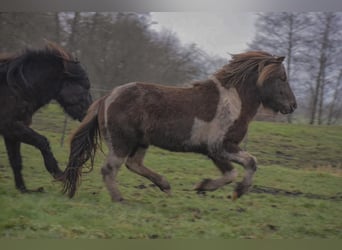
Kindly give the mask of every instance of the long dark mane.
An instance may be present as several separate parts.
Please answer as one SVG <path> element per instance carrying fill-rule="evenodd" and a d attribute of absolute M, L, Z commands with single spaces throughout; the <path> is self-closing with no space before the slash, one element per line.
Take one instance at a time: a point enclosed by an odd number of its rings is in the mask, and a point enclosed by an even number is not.
<path fill-rule="evenodd" d="M 49 64 L 53 64 L 57 68 L 61 67 L 61 72 L 66 74 L 70 74 L 71 65 L 79 62 L 73 58 L 71 54 L 66 51 L 58 45 L 50 41 L 46 41 L 45 49 L 32 49 L 26 48 L 23 52 L 14 54 L 10 54 L 4 55 L 0 57 L 0 73 L 3 79 L 5 77 L 2 82 L 6 82 L 8 86 L 15 94 L 19 96 L 32 94 L 34 82 L 25 74 L 25 68 L 31 63 L 40 60 L 43 62 L 49 62 Z"/>
<path fill-rule="evenodd" d="M 249 51 L 249 52 L 238 54 L 233 54 L 232 58 L 228 64 L 224 66 L 214 74 L 217 78 L 221 80 L 223 84 L 227 87 L 236 86 L 241 83 L 244 83 L 247 77 L 248 77 L 254 72 L 256 68 L 258 69 L 259 77 L 257 82 L 262 82 L 281 68 L 281 63 L 276 59 L 278 58 L 266 52 L 262 51 Z"/>
<path fill-rule="evenodd" d="M 2 84 L 6 84 L 7 73 L 8 71 L 9 66 L 9 62 L 10 62 L 16 58 L 17 56 L 16 54 L 2 53 L 4 54 L 0 54 L 0 85 Z"/>

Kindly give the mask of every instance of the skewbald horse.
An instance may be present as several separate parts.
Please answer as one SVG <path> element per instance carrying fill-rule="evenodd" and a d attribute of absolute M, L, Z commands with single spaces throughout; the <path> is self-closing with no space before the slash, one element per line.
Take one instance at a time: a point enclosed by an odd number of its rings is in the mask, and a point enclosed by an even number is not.
<path fill-rule="evenodd" d="M 253 176 L 257 168 L 256 158 L 239 148 L 239 144 L 245 136 L 248 126 L 261 104 L 275 112 L 286 114 L 293 112 L 297 106 L 295 97 L 289 85 L 283 63 L 284 57 L 277 57 L 261 51 L 252 51 L 244 53 L 233 55 L 231 61 L 207 80 L 196 82 L 190 87 L 172 87 L 140 82 L 129 83 L 113 89 L 111 93 L 100 98 L 91 105 L 86 116 L 72 137 L 69 161 L 63 177 L 64 185 L 64 192 L 73 197 L 76 191 L 82 171 L 82 167 L 90 158 L 92 170 L 94 163 L 95 153 L 102 137 L 105 141 L 109 149 L 107 160 L 102 169 L 103 179 L 113 201 L 122 201 L 123 198 L 117 186 L 116 176 L 120 167 L 124 162 L 128 169 L 150 180 L 164 192 L 169 193 L 171 189 L 167 179 L 144 166 L 143 161 L 146 151 L 150 145 L 177 152 L 194 152 L 206 155 L 210 158 L 222 173 L 222 177 L 215 179 L 205 179 L 196 185 L 195 190 L 200 191 L 212 191 L 234 181 L 237 176 L 237 171 L 233 169 L 231 162 L 238 163 L 244 167 L 245 173 L 243 180 L 238 183 L 233 194 L 233 200 L 247 192 L 252 183 Z"/>

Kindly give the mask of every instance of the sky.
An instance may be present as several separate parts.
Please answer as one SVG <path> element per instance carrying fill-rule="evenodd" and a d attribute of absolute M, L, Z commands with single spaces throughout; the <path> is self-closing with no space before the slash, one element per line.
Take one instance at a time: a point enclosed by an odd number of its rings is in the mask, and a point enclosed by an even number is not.
<path fill-rule="evenodd" d="M 237 12 L 226 13 L 228 12 L 151 12 L 152 18 L 157 24 L 152 25 L 153 29 L 159 30 L 163 27 L 165 27 L 177 34 L 180 39 L 184 44 L 195 43 L 210 55 L 215 55 L 223 57 L 229 53 L 240 53 L 247 49 L 247 43 L 253 39 L 255 30 L 254 23 L 256 16 L 254 12 Z"/>

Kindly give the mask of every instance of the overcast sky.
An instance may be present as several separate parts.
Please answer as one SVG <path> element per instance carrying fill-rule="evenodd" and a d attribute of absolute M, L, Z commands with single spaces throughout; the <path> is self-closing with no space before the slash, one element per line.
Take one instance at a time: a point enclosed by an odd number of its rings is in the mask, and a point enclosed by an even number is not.
<path fill-rule="evenodd" d="M 223 57 L 229 53 L 239 53 L 244 51 L 247 47 L 247 43 L 253 39 L 254 35 L 254 29 L 255 13 L 249 12 L 237 12 L 233 13 L 215 12 L 152 12 L 152 19 L 159 23 L 151 26 L 158 30 L 163 26 L 176 33 L 183 43 L 196 43 L 201 48 L 210 54 Z"/>

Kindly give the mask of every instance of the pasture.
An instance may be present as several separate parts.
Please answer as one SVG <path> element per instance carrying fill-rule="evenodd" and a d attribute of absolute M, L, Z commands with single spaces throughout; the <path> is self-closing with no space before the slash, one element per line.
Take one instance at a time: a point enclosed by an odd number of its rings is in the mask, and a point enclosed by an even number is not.
<path fill-rule="evenodd" d="M 132 173 L 123 166 L 117 178 L 122 192 L 126 199 L 124 204 L 112 203 L 102 180 L 100 167 L 104 161 L 104 154 L 98 152 L 95 171 L 83 175 L 81 185 L 73 200 L 61 195 L 61 184 L 54 181 L 45 168 L 39 151 L 23 144 L 22 149 L 24 170 L 23 174 L 28 188 L 44 187 L 45 193 L 21 194 L 14 187 L 13 178 L 2 139 L 0 141 L 0 238 L 5 239 L 67 239 L 84 238 L 139 239 L 304 239 L 321 238 L 340 239 L 342 235 L 342 126 L 321 126 L 295 125 L 261 122 L 252 122 L 248 136 L 247 150 L 258 158 L 258 170 L 255 175 L 253 188 L 250 192 L 234 202 L 230 199 L 235 184 L 228 185 L 216 191 L 199 194 L 192 190 L 193 186 L 204 178 L 215 178 L 221 174 L 207 158 L 197 154 L 173 153 L 156 148 L 150 149 L 145 160 L 146 165 L 162 174 L 170 181 L 173 195 L 168 196 L 144 178 Z M 54 155 L 58 159 L 61 169 L 65 168 L 69 149 L 67 143 L 61 148 L 60 142 L 64 116 L 56 104 L 50 104 L 35 115 L 33 127 L 49 138 Z M 69 121 L 68 132 L 76 127 L 78 123 Z M 236 165 L 241 180 L 243 168 Z"/>

